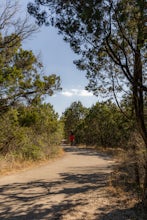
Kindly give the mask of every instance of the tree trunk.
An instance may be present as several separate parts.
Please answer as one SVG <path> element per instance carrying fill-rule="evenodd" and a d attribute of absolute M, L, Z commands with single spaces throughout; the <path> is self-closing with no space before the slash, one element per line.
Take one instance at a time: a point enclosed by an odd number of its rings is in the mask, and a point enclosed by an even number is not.
<path fill-rule="evenodd" d="M 141 87 L 143 83 L 142 82 L 142 68 L 141 59 L 141 55 L 139 50 L 137 50 L 135 56 L 135 60 L 134 77 L 133 94 L 134 103 L 135 109 L 136 119 L 139 130 L 147 148 L 147 133 L 145 125 L 144 112 L 144 103 L 143 92 L 142 87 Z"/>
<path fill-rule="evenodd" d="M 139 47 L 140 43 L 138 38 L 136 53 L 135 51 L 135 58 L 134 73 L 134 77 L 133 92 L 133 96 L 135 111 L 137 125 L 140 133 L 143 139 L 145 144 L 146 150 L 147 151 L 147 131 L 145 126 L 144 109 L 144 102 L 142 84 L 143 86 L 142 77 L 142 68 L 141 55 Z M 146 160 L 145 171 L 144 184 L 144 188 L 143 201 L 146 208 L 147 208 L 147 152 L 146 154 Z"/>

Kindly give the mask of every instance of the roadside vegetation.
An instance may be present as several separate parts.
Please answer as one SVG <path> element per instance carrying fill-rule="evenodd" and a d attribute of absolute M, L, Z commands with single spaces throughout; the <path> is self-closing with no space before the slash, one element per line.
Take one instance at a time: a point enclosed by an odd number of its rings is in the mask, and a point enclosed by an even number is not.
<path fill-rule="evenodd" d="M 60 83 L 60 78 L 54 74 L 44 73 L 43 66 L 39 57 L 35 55 L 32 51 L 24 50 L 22 46 L 22 41 L 37 32 L 37 27 L 31 24 L 30 23 L 28 17 L 21 18 L 17 16 L 19 6 L 17 2 L 6 1 L 4 5 L 1 2 L 0 13 L 0 161 L 1 171 L 11 169 L 14 165 L 21 166 L 28 162 L 43 160 L 54 157 L 59 153 L 60 149 L 57 147 L 61 141 L 62 137 L 62 124 L 59 119 L 58 115 L 54 110 L 52 105 L 43 102 L 45 97 L 53 95 L 55 91 L 61 90 Z"/>

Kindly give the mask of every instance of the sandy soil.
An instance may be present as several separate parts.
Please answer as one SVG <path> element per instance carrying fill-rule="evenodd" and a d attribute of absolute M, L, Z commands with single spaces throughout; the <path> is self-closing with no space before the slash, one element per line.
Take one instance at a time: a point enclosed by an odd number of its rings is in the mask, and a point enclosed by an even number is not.
<path fill-rule="evenodd" d="M 111 157 L 93 151 L 88 149 L 79 149 L 75 147 L 65 147 L 66 154 L 63 157 L 51 163 L 34 168 L 28 170 L 5 176 L 0 178 L 0 219 L 5 220 L 62 220 L 129 220 L 142 219 L 140 218 L 136 218 L 132 209 L 126 203 L 126 202 L 115 193 L 110 191 L 110 179 L 111 173 L 115 164 Z"/>

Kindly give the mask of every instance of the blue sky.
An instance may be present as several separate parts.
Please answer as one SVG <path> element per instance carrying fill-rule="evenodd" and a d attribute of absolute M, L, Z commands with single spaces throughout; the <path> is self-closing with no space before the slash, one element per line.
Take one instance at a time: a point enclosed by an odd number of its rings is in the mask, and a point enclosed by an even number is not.
<path fill-rule="evenodd" d="M 27 49 L 32 49 L 35 54 L 41 53 L 41 59 L 44 65 L 45 71 L 46 74 L 50 74 L 55 73 L 61 77 L 61 81 L 62 91 L 60 92 L 56 92 L 54 96 L 46 98 L 46 102 L 50 102 L 54 107 L 55 111 L 56 111 L 61 115 L 67 107 L 69 107 L 72 102 L 77 101 L 81 101 L 84 106 L 89 107 L 97 101 L 98 99 L 90 93 L 85 90 L 85 86 L 86 86 L 88 82 L 83 71 L 79 71 L 73 63 L 73 60 L 77 58 L 70 48 L 68 44 L 67 44 L 62 40 L 62 36 L 58 36 L 56 29 L 50 28 L 45 27 L 40 29 L 40 33 L 34 34 L 36 35 L 30 39 L 32 40 L 26 40 L 24 46 Z"/>
<path fill-rule="evenodd" d="M 61 81 L 62 91 L 60 92 L 56 92 L 54 96 L 46 98 L 46 102 L 51 103 L 54 107 L 55 111 L 60 115 L 65 111 L 65 109 L 69 107 L 72 102 L 77 101 L 81 101 L 85 107 L 90 107 L 98 101 L 98 98 L 94 96 L 90 93 L 85 90 L 85 86 L 88 84 L 88 80 L 87 80 L 83 71 L 79 71 L 73 63 L 73 62 L 77 57 L 71 49 L 69 45 L 63 41 L 62 36 L 57 34 L 57 30 L 55 28 L 47 27 L 41 27 L 39 32 L 35 34 L 28 39 L 23 42 L 23 48 L 33 51 L 36 55 L 41 53 L 41 60 L 44 66 L 45 71 L 46 75 L 54 73 L 61 77 Z M 23 13 L 26 11 L 26 6 L 28 2 L 33 2 L 33 0 L 18 0 L 21 5 Z M 36 22 L 31 18 L 30 18 L 32 22 Z M 15 0 L 11 0 L 12 2 Z"/>

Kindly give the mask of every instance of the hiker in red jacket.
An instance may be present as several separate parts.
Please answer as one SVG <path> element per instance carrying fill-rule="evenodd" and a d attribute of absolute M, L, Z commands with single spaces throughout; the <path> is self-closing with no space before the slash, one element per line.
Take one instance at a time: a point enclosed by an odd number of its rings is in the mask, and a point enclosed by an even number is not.
<path fill-rule="evenodd" d="M 69 138 L 71 146 L 73 146 L 74 145 L 75 137 L 72 131 L 71 130 Z"/>

